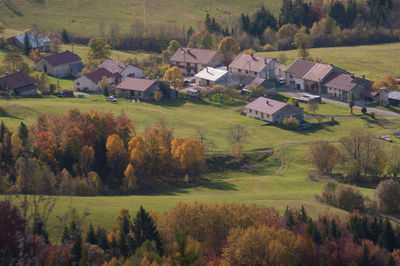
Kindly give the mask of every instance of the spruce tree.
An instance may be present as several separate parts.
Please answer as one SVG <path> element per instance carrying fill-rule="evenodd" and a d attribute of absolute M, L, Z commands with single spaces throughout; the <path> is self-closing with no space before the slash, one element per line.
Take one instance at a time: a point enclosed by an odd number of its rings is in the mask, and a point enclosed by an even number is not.
<path fill-rule="evenodd" d="M 62 33 L 61 34 L 61 38 L 63 43 L 70 43 L 70 37 L 67 31 L 65 30 L 67 29 L 63 29 Z"/>
<path fill-rule="evenodd" d="M 27 148 L 29 133 L 29 131 L 25 124 L 22 122 L 21 122 L 19 127 L 18 128 L 18 136 L 22 141 L 23 146 L 26 148 Z"/>
<path fill-rule="evenodd" d="M 4 137 L 6 133 L 10 134 L 10 131 L 6 126 L 3 120 L 0 123 L 0 142 L 3 142 Z"/>
<path fill-rule="evenodd" d="M 29 34 L 26 32 L 24 36 L 24 53 L 27 57 L 29 55 L 32 49 L 32 47 L 30 41 Z"/>
<path fill-rule="evenodd" d="M 387 219 L 386 218 L 384 225 L 383 230 L 378 239 L 378 243 L 380 247 L 385 248 L 390 251 L 394 251 L 392 250 L 398 247 L 397 242 L 395 234 L 392 226 L 389 220 Z"/>
<path fill-rule="evenodd" d="M 71 253 L 73 261 L 77 263 L 81 260 L 83 247 L 81 232 L 77 232 L 75 240 L 71 249 Z"/>
<path fill-rule="evenodd" d="M 303 205 L 301 207 L 300 213 L 300 217 L 299 217 L 301 222 L 306 223 L 309 219 L 309 217 L 306 210 L 305 209 Z"/>
<path fill-rule="evenodd" d="M 161 255 L 163 252 L 161 240 L 158 230 L 148 212 L 141 206 L 134 220 L 133 227 L 133 241 L 134 247 L 131 249 L 135 249 L 141 246 L 146 240 L 155 241 L 157 249 Z"/>
<path fill-rule="evenodd" d="M 97 243 L 97 241 L 94 231 L 92 224 L 89 225 L 89 230 L 86 237 L 86 242 L 91 243 L 89 244 L 96 245 Z"/>
<path fill-rule="evenodd" d="M 98 230 L 96 235 L 96 239 L 97 245 L 105 251 L 109 249 L 109 244 L 108 242 L 106 233 L 102 230 Z"/>
<path fill-rule="evenodd" d="M 359 263 L 359 266 L 368 266 L 372 265 L 372 263 L 370 259 L 368 247 L 367 247 L 364 243 L 363 248 Z"/>
<path fill-rule="evenodd" d="M 351 110 L 351 114 L 353 114 L 353 108 L 355 104 L 354 96 L 353 92 L 350 92 L 349 95 L 348 104 Z"/>
<path fill-rule="evenodd" d="M 41 217 L 38 214 L 37 218 L 36 216 L 33 222 L 32 231 L 32 233 L 35 235 L 41 236 L 45 239 L 46 243 L 49 243 L 48 236 L 49 236 L 44 224 L 44 223 Z"/>

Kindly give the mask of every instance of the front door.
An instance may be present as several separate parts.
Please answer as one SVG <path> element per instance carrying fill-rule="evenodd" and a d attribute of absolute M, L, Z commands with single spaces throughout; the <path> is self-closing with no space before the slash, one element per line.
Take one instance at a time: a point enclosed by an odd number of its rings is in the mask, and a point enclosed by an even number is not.
<path fill-rule="evenodd" d="M 48 66 L 44 65 L 44 72 L 47 73 L 47 67 Z"/>

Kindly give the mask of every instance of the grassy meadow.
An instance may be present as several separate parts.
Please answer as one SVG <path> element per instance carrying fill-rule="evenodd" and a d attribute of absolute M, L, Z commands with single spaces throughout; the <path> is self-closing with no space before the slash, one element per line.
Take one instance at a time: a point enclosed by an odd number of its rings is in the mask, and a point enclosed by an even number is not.
<path fill-rule="evenodd" d="M 55 223 L 55 217 L 62 214 L 71 208 L 75 208 L 80 212 L 86 211 L 91 212 L 86 221 L 96 224 L 102 224 L 110 228 L 121 208 L 129 208 L 132 214 L 142 204 L 147 210 L 164 211 L 181 201 L 190 203 L 197 202 L 237 202 L 249 204 L 254 203 L 275 208 L 282 213 L 287 206 L 296 207 L 304 205 L 313 217 L 328 211 L 343 218 L 347 212 L 330 207 L 315 200 L 315 195 L 320 193 L 325 181 L 313 181 L 308 178 L 309 171 L 312 167 L 305 158 L 309 142 L 321 139 L 337 142 L 339 138 L 348 134 L 350 129 L 354 127 L 366 128 L 377 134 L 389 134 L 400 128 L 400 120 L 393 118 L 382 118 L 372 119 L 366 116 L 362 116 L 357 109 L 354 117 L 336 117 L 336 123 L 329 123 L 330 119 L 323 120 L 322 125 L 303 131 L 292 131 L 239 115 L 240 110 L 247 103 L 239 100 L 229 104 L 212 104 L 199 99 L 178 99 L 153 103 L 133 103 L 124 99 L 119 99 L 117 104 L 107 103 L 102 95 L 90 95 L 83 99 L 61 99 L 54 97 L 27 99 L 0 100 L 0 119 L 14 130 L 21 121 L 32 125 L 39 114 L 63 114 L 72 108 L 88 111 L 94 109 L 117 114 L 122 110 L 133 120 L 138 134 L 143 133 L 146 127 L 154 125 L 160 118 L 165 119 L 174 130 L 174 136 L 196 137 L 196 128 L 200 127 L 207 130 L 209 139 L 216 144 L 210 152 L 231 152 L 231 147 L 225 137 L 230 124 L 239 123 L 245 126 L 249 133 L 248 143 L 244 145 L 245 151 L 251 154 L 266 150 L 274 154 L 251 170 L 218 172 L 205 176 L 210 180 L 202 186 L 148 195 L 101 197 L 57 197 L 57 205 L 50 220 Z M 348 107 L 325 103 L 320 105 L 320 109 L 317 114 L 350 115 Z M 367 195 L 372 195 L 373 189 L 361 188 L 362 192 Z"/>
<path fill-rule="evenodd" d="M 314 48 L 310 49 L 310 55 L 314 58 L 322 59 L 323 63 L 333 64 L 357 75 L 361 77 L 364 73 L 368 79 L 373 80 L 380 79 L 390 74 L 400 77 L 400 70 L 398 67 L 397 59 L 400 55 L 400 43 L 390 43 L 392 44 L 371 45 L 344 47 Z M 298 58 L 297 50 L 291 50 L 289 51 L 282 51 L 258 53 L 259 55 L 267 57 L 277 57 L 281 54 L 285 54 L 288 57 L 287 64 L 288 65 Z"/>
<path fill-rule="evenodd" d="M 199 28 L 199 22 L 202 21 L 207 13 L 211 15 L 225 20 L 229 22 L 236 22 L 242 12 L 247 12 L 263 4 L 276 14 L 279 10 L 281 4 L 280 0 L 243 1 L 239 0 L 209 0 L 205 1 L 185 0 L 116 0 L 112 1 L 108 0 L 68 0 L 70 1 L 58 0 L 35 1 L 29 0 L 0 0 L 0 20 L 7 26 L 21 30 L 30 27 L 35 24 L 46 30 L 60 31 L 64 28 L 79 35 L 88 36 L 94 36 L 99 34 L 100 24 L 104 23 L 106 31 L 111 24 L 118 24 L 121 26 L 123 33 L 129 32 L 130 26 L 134 21 L 138 20 L 148 25 L 164 25 L 176 27 L 178 30 L 180 25 L 191 26 L 195 28 Z M 179 15 L 175 12 L 179 9 Z"/>

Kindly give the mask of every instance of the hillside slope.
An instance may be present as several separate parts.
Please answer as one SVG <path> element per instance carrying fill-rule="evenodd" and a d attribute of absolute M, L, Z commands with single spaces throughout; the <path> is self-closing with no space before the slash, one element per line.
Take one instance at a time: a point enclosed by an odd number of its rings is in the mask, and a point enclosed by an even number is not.
<path fill-rule="evenodd" d="M 239 15 L 263 4 L 274 12 L 278 12 L 281 4 L 281 0 L 250 0 L 248 1 L 236 0 L 118 0 L 5 0 L 0 0 L 0 20 L 9 27 L 19 29 L 31 27 L 34 23 L 47 30 L 55 30 L 59 31 L 64 28 L 81 35 L 94 35 L 99 33 L 100 23 L 104 23 L 107 30 L 109 25 L 118 23 L 124 32 L 128 31 L 131 24 L 137 20 L 144 21 L 144 17 L 147 24 L 160 24 L 176 26 L 183 24 L 188 28 L 190 26 L 197 28 L 200 21 L 204 19 L 206 13 L 221 19 L 229 21 L 236 21 Z"/>

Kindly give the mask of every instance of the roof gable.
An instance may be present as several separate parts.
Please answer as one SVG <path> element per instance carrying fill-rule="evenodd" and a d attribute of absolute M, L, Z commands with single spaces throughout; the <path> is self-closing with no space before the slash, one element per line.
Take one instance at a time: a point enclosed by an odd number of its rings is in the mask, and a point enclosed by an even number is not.
<path fill-rule="evenodd" d="M 151 86 L 157 81 L 148 79 L 140 78 L 134 78 L 128 77 L 117 86 L 118 89 L 130 90 L 139 91 L 145 91 L 151 87 Z"/>
<path fill-rule="evenodd" d="M 270 58 L 266 58 L 258 56 L 248 54 L 240 53 L 240 54 L 236 56 L 236 57 L 229 66 L 229 68 L 233 68 L 247 70 L 254 72 L 261 72 L 264 68 L 268 66 L 268 64 L 274 59 Z"/>
<path fill-rule="evenodd" d="M 302 77 L 313 68 L 316 64 L 316 63 L 302 59 L 298 59 L 292 63 L 287 69 L 286 72 L 288 73 L 295 74 L 293 75 L 297 78 L 304 78 Z"/>
<path fill-rule="evenodd" d="M 28 32 L 28 37 L 32 48 L 37 48 L 38 46 L 41 47 L 49 44 L 52 41 L 48 38 L 50 37 L 45 36 L 36 38 L 36 36 L 34 33 L 30 32 Z M 24 44 L 25 38 L 25 34 L 19 34 L 13 37 L 22 45 Z"/>
<path fill-rule="evenodd" d="M 51 65 L 54 67 L 57 66 L 61 65 L 74 63 L 82 60 L 81 59 L 78 55 L 77 55 L 67 50 L 64 52 L 55 54 L 44 57 L 42 58 L 45 60 Z"/>
<path fill-rule="evenodd" d="M 170 61 L 184 62 L 188 63 L 209 64 L 210 64 L 213 58 L 218 54 L 219 54 L 218 51 L 214 50 L 210 50 L 194 48 L 181 48 L 171 57 Z"/>
<path fill-rule="evenodd" d="M 137 67 L 125 62 L 113 60 L 114 59 L 106 59 L 107 60 L 103 61 L 99 68 L 103 68 L 108 70 L 108 71 L 115 74 L 116 73 L 121 73 L 127 68 L 130 66 L 140 69 L 142 68 Z"/>
<path fill-rule="evenodd" d="M 259 97 L 257 99 L 245 106 L 245 108 L 253 110 L 272 115 L 274 114 L 289 104 L 286 104 L 286 103 L 270 99 L 269 98 Z"/>
<path fill-rule="evenodd" d="M 10 89 L 16 89 L 27 86 L 32 85 L 35 83 L 35 80 L 23 72 L 19 71 L 18 72 L 8 75 L 0 79 L 7 85 L 7 87 Z"/>
<path fill-rule="evenodd" d="M 100 68 L 92 72 L 85 74 L 84 76 L 88 77 L 87 78 L 95 83 L 97 83 L 101 81 L 103 77 L 105 77 L 109 78 L 113 77 L 113 74 L 107 70 L 103 68 Z"/>

